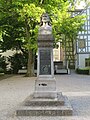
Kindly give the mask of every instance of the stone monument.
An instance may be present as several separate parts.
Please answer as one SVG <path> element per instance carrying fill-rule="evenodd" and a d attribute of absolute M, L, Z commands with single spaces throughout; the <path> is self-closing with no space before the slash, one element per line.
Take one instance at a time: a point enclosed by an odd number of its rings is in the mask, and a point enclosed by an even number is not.
<path fill-rule="evenodd" d="M 16 111 L 16 115 L 19 116 L 67 116 L 72 115 L 72 107 L 71 107 L 67 98 L 68 97 L 63 96 L 61 92 L 57 92 L 56 89 L 56 81 L 54 75 L 53 55 L 53 42 L 54 38 L 52 32 L 52 28 L 50 24 L 50 19 L 47 13 L 43 13 L 41 17 L 41 22 L 39 31 L 38 36 L 38 55 L 37 78 L 35 82 L 35 90 L 33 94 L 26 98 L 26 99 L 22 104 Z"/>
<path fill-rule="evenodd" d="M 38 62 L 37 66 L 38 64 L 37 69 L 38 67 L 37 74 L 37 78 L 35 86 L 35 90 L 34 97 L 40 97 L 51 98 L 55 98 L 57 97 L 56 88 L 56 82 L 54 76 L 54 70 L 53 66 L 54 68 L 53 61 L 53 41 L 54 39 L 52 33 L 52 28 L 50 24 L 50 20 L 48 15 L 49 14 L 45 13 L 41 16 L 41 24 L 38 35 Z"/>

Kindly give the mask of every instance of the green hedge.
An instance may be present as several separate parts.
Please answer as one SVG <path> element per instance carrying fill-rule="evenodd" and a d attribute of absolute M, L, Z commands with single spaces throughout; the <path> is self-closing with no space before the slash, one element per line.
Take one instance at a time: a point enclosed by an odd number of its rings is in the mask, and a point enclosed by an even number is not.
<path fill-rule="evenodd" d="M 4 69 L 0 68 L 0 73 L 4 73 Z"/>
<path fill-rule="evenodd" d="M 88 68 L 80 69 L 78 68 L 76 69 L 76 73 L 80 74 L 84 74 L 89 75 L 90 73 L 89 74 L 90 68 L 90 67 Z"/>

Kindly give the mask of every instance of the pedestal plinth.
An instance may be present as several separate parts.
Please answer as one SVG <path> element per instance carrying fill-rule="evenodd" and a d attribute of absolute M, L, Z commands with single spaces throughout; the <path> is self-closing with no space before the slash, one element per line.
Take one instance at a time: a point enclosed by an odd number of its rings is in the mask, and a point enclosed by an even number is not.
<path fill-rule="evenodd" d="M 34 97 L 37 98 L 57 98 L 56 86 L 56 82 L 54 77 L 51 77 L 47 75 L 47 77 L 41 77 L 37 78 L 37 80 L 35 82 L 35 88 Z"/>

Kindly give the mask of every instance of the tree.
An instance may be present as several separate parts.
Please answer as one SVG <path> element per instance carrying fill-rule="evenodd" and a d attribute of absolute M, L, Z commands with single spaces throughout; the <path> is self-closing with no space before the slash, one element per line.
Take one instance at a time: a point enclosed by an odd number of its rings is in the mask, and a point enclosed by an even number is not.
<path fill-rule="evenodd" d="M 0 30 L 2 34 L 1 46 L 1 49 L 5 50 L 13 48 L 17 50 L 18 49 L 22 50 L 23 52 L 27 52 L 28 50 L 28 66 L 27 75 L 29 76 L 33 76 L 34 74 L 34 65 L 33 67 L 34 62 L 34 58 L 37 47 L 37 38 L 38 24 L 40 21 L 40 17 L 43 12 L 47 12 L 49 15 L 51 19 L 51 23 L 53 28 L 53 33 L 55 37 L 55 42 L 58 42 L 61 38 L 62 33 L 70 38 L 72 36 L 77 34 L 78 30 L 81 30 L 81 28 L 83 17 L 78 16 L 75 18 L 71 18 L 71 14 L 67 11 L 72 8 L 70 8 L 71 1 L 65 0 L 10 0 L 8 1 L 0 0 L 0 15 L 1 13 L 0 20 Z"/>
<path fill-rule="evenodd" d="M 27 72 L 27 76 L 34 76 L 34 71 L 33 73 L 34 69 L 34 57 L 36 52 L 37 46 L 36 38 L 37 34 L 37 25 L 39 21 L 40 23 L 40 17 L 45 10 L 40 8 L 41 7 L 37 7 L 33 4 L 27 5 L 29 4 L 25 4 L 21 10 L 19 10 L 20 19 L 19 20 L 24 22 L 24 26 L 25 32 L 26 36 L 25 34 L 25 39 L 26 43 L 25 46 L 28 50 L 28 61 Z"/>
<path fill-rule="evenodd" d="M 15 10 L 15 6 L 13 4 L 12 6 L 12 2 L 11 0 L 9 1 L 0 0 L 0 29 L 2 37 L 2 39 L 0 39 L 0 50 L 1 48 L 4 52 L 5 51 L 12 48 L 17 50 L 18 48 L 19 50 L 20 44 L 21 44 L 19 40 L 22 40 L 24 35 L 23 32 L 22 25 L 23 23 L 18 21 L 18 15 Z"/>
<path fill-rule="evenodd" d="M 33 70 L 34 72 L 34 56 L 37 48 L 36 39 L 35 39 L 37 35 L 37 25 L 40 20 L 40 17 L 41 15 L 44 11 L 44 9 L 42 9 L 39 7 L 37 7 L 33 4 L 25 4 L 29 2 L 28 1 L 24 2 L 25 1 L 17 1 L 11 0 L 13 1 L 7 1 L 9 2 L 4 1 L 0 2 L 3 4 L 1 6 L 2 16 L 0 20 L 1 20 L 1 28 L 2 38 L 4 38 L 0 41 L 1 43 L 1 44 L 0 48 L 4 50 L 2 51 L 13 48 L 13 49 L 20 50 L 23 52 L 27 52 L 28 50 L 28 57 L 27 74 L 28 76 L 32 76 L 34 75 Z M 7 4 L 8 6 L 8 7 L 6 6 Z"/>

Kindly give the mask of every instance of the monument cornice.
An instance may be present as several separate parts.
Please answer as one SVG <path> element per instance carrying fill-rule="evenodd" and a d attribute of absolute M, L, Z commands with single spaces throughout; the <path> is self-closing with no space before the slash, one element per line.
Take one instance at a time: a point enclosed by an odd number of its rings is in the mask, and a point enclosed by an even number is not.
<path fill-rule="evenodd" d="M 38 41 L 43 40 L 41 41 L 48 40 L 49 42 L 49 40 L 53 41 L 54 39 L 54 38 L 52 34 L 39 34 L 38 37 Z"/>

